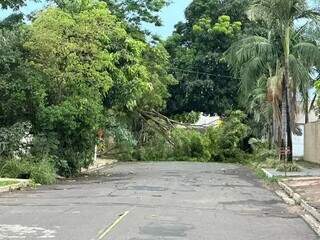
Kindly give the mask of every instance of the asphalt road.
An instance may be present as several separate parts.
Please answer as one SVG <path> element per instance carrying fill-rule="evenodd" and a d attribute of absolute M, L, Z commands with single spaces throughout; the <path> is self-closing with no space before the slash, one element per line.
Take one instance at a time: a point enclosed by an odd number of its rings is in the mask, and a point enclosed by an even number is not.
<path fill-rule="evenodd" d="M 105 176 L 93 177 L 75 181 L 70 181 L 56 185 L 23 192 L 18 192 L 0 195 L 0 239 L 27 239 L 92 240 L 108 240 L 180 240 L 184 239 L 195 240 L 307 240 L 318 239 L 314 233 L 298 215 L 289 211 L 287 207 L 275 194 L 263 187 L 259 181 L 246 168 L 234 165 L 195 163 L 163 163 L 126 163 L 118 164 L 111 168 L 104 170 Z"/>

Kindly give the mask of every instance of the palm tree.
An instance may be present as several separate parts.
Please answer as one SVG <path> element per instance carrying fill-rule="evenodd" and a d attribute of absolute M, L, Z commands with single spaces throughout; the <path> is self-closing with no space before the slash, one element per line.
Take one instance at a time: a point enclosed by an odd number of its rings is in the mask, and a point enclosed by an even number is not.
<path fill-rule="evenodd" d="M 273 120 L 276 132 L 275 136 L 278 146 L 282 149 L 284 154 L 280 154 L 287 160 L 292 161 L 292 132 L 295 133 L 295 117 L 297 109 L 296 104 L 297 93 L 299 89 L 305 91 L 310 84 L 311 80 L 310 74 L 312 66 L 319 65 L 320 59 L 320 52 L 316 44 L 302 41 L 300 31 L 296 31 L 295 26 L 296 21 L 303 19 L 303 21 L 318 21 L 318 13 L 308 8 L 305 0 L 255 0 L 251 6 L 249 12 L 249 16 L 253 19 L 260 20 L 265 23 L 270 30 L 268 37 L 256 36 L 250 36 L 238 41 L 232 45 L 226 54 L 226 59 L 234 70 L 241 75 L 242 83 L 242 90 L 246 95 L 256 85 L 252 83 L 263 77 L 267 83 L 267 87 L 268 99 L 271 103 L 273 108 Z"/>
<path fill-rule="evenodd" d="M 255 88 L 247 97 L 244 102 L 244 104 L 249 114 L 251 114 L 255 123 L 256 128 L 253 135 L 258 136 L 268 139 L 269 147 L 271 150 L 273 142 L 272 138 L 274 130 L 273 131 L 272 112 L 272 106 L 268 100 L 267 102 L 267 88 L 266 84 L 267 82 L 264 78 L 260 78 L 257 82 Z"/>

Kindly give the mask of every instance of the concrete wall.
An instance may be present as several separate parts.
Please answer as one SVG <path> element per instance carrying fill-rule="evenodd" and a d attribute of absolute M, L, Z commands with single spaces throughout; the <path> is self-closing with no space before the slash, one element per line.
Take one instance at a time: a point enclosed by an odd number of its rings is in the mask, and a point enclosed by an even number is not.
<path fill-rule="evenodd" d="M 317 122 L 309 123 L 305 125 L 304 144 L 304 158 L 305 160 L 310 162 L 319 163 L 320 165 L 320 121 Z"/>
<path fill-rule="evenodd" d="M 292 135 L 293 147 L 293 157 L 299 159 L 304 157 L 304 124 L 299 124 L 299 128 L 300 128 L 302 132 L 302 136 Z"/>

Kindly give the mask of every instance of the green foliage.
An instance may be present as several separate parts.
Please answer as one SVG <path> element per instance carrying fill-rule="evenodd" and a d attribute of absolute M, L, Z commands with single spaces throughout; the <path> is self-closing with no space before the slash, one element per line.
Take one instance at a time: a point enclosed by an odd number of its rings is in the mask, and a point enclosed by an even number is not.
<path fill-rule="evenodd" d="M 2 159 L 0 162 L 0 177 L 12 178 L 33 179 L 36 183 L 45 184 L 51 184 L 55 182 L 56 176 L 55 169 L 50 161 L 46 160 L 30 158 L 24 158 L 20 159 L 12 159 L 6 160 Z"/>
<path fill-rule="evenodd" d="M 15 184 L 19 183 L 17 182 L 19 181 L 11 180 L 0 180 L 0 187 L 3 187 Z"/>
<path fill-rule="evenodd" d="M 279 179 L 279 177 L 274 177 L 276 176 L 271 177 L 271 178 L 267 176 L 265 172 L 260 168 L 254 168 L 253 170 L 255 171 L 255 175 L 260 179 L 264 180 L 266 183 L 271 184 L 278 183 Z"/>
<path fill-rule="evenodd" d="M 178 161 L 206 161 L 210 160 L 209 142 L 207 138 L 203 134 L 199 132 L 194 130 L 182 129 L 175 129 L 172 133 L 172 140 L 174 144 L 173 151 L 171 159 Z"/>
<path fill-rule="evenodd" d="M 40 73 L 41 79 L 37 81 L 42 98 L 35 113 L 35 129 L 37 133 L 54 136 L 42 150 L 33 148 L 34 151 L 39 151 L 46 155 L 50 154 L 54 155 L 59 174 L 69 176 L 78 173 L 82 167 L 87 167 L 92 163 L 95 143 L 97 145 L 97 134 L 100 129 L 106 129 L 107 136 L 112 136 L 120 148 L 130 148 L 134 143 L 130 128 L 123 122 L 118 119 L 110 119 L 109 110 L 119 113 L 123 113 L 124 117 L 130 118 L 129 112 L 141 109 L 159 109 L 163 108 L 168 97 L 168 86 L 176 82 L 167 72 L 169 57 L 162 45 L 152 46 L 130 35 L 127 31 L 125 24 L 110 12 L 105 3 L 85 0 L 73 1 L 64 0 L 58 2 L 58 7 L 50 7 L 39 14 L 29 27 L 27 38 L 23 46 L 30 56 L 27 63 L 30 68 Z"/>
<path fill-rule="evenodd" d="M 245 114 L 240 111 L 236 111 L 231 113 L 223 122 L 219 127 L 209 128 L 206 134 L 210 142 L 209 148 L 211 152 L 211 157 L 212 161 L 231 162 L 237 162 L 243 160 L 245 153 L 241 149 L 241 142 L 248 136 L 249 132 L 249 127 L 245 124 L 243 122 L 245 118 Z"/>
<path fill-rule="evenodd" d="M 138 160 L 141 161 L 166 161 L 170 158 L 172 157 L 172 147 L 163 136 L 155 132 L 153 132 L 152 136 L 148 142 L 142 146 L 139 146 L 133 154 L 133 158 Z"/>
<path fill-rule="evenodd" d="M 169 1 L 165 0 L 150 0 L 146 1 L 132 0 L 104 0 L 110 7 L 113 13 L 121 18 L 126 19 L 129 23 L 133 23 L 136 25 L 140 25 L 144 22 L 151 23 L 155 24 L 157 26 L 161 26 L 161 20 L 158 14 L 163 7 L 169 4 Z"/>
<path fill-rule="evenodd" d="M 54 167 L 60 175 L 70 176 L 77 174 L 81 168 L 89 166 L 93 159 L 94 147 L 99 141 L 97 135 L 102 130 L 105 134 L 105 146 L 98 146 L 104 150 L 119 154 L 124 159 L 135 158 L 141 160 L 214 161 L 241 161 L 246 153 L 240 148 L 250 129 L 243 123 L 245 116 L 240 112 L 233 112 L 227 117 L 222 125 L 201 132 L 189 129 L 174 129 L 161 135 L 153 129 L 155 123 L 141 121 L 141 111 L 163 111 L 174 116 L 177 121 L 195 123 L 200 115 L 195 111 L 209 113 L 224 113 L 228 110 L 237 108 L 238 79 L 231 76 L 231 72 L 226 63 L 222 61 L 223 54 L 241 33 L 251 31 L 254 24 L 247 17 L 246 11 L 249 1 L 194 0 L 186 11 L 186 23 L 179 23 L 173 36 L 163 44 L 149 44 L 139 27 L 142 22 L 160 24 L 157 14 L 168 2 L 164 0 L 141 1 L 137 0 L 106 0 L 101 2 L 92 0 L 56 0 L 54 5 L 37 14 L 29 24 L 22 24 L 20 16 L 13 16 L 0 23 L 0 124 L 1 128 L 0 137 L 4 141 L 12 141 L 3 156 L 11 159 L 2 164 L 4 175 L 30 177 L 41 183 L 52 182 Z M 27 148 L 27 153 L 19 154 L 20 160 L 13 158 L 21 148 L 19 131 L 9 127 L 16 123 L 27 121 L 31 123 L 29 130 L 33 136 L 32 142 Z M 296 48 L 297 53 L 302 54 L 301 48 Z M 173 75 L 179 80 L 179 85 L 175 80 Z M 11 136 L 9 131 L 17 133 Z"/>
<path fill-rule="evenodd" d="M 30 153 L 32 156 L 39 157 L 45 157 L 56 156 L 58 151 L 59 142 L 55 133 L 48 132 L 46 133 L 41 133 L 37 135 L 33 135 L 32 137 L 32 141 L 30 145 Z"/>
<path fill-rule="evenodd" d="M 209 161 L 232 162 L 239 162 L 243 161 L 246 154 L 241 148 L 241 144 L 245 137 L 247 137 L 249 133 L 249 128 L 243 122 L 245 115 L 239 111 L 234 111 L 225 120 L 222 125 L 210 128 L 203 132 L 185 128 L 176 128 L 170 132 L 170 141 L 161 135 L 155 133 L 151 136 L 149 141 L 144 145 L 139 148 L 134 156 L 136 159 L 146 161 L 159 161 L 163 160 L 182 161 Z"/>
<path fill-rule="evenodd" d="M 214 23 L 214 25 L 209 17 L 203 18 L 202 18 L 194 25 L 193 26 L 193 30 L 195 33 L 212 34 L 219 33 L 224 34 L 231 37 L 235 36 L 241 29 L 241 22 L 237 21 L 232 23 L 230 17 L 226 15 L 219 16 L 218 21 L 218 22 Z"/>
<path fill-rule="evenodd" d="M 280 164 L 280 160 L 276 158 L 267 158 L 265 159 L 261 162 L 257 163 L 257 166 L 264 168 L 271 168 L 276 169 L 279 165 Z"/>
<path fill-rule="evenodd" d="M 19 121 L 29 121 L 34 124 L 36 116 L 36 109 L 42 106 L 45 95 L 41 82 L 39 81 L 40 76 L 37 72 L 30 68 L 25 58 L 25 51 L 23 48 L 26 32 L 19 21 L 18 22 L 5 19 L 2 23 L 2 27 L 0 27 L 0 126 L 9 126 Z"/>
<path fill-rule="evenodd" d="M 177 82 L 171 74 L 168 74 L 169 70 L 170 62 L 170 57 L 168 53 L 162 44 L 159 44 L 155 46 L 147 46 L 143 52 L 143 56 L 142 63 L 147 68 L 148 74 L 148 90 L 144 92 L 143 96 L 139 100 L 137 104 L 138 108 L 146 110 L 154 109 L 161 110 L 166 107 L 167 100 L 170 96 L 168 88 L 173 85 L 177 85 Z"/>
<path fill-rule="evenodd" d="M 201 113 L 196 112 L 192 111 L 188 113 L 184 113 L 176 115 L 173 116 L 173 119 L 180 122 L 185 123 L 190 123 L 194 124 L 195 123 L 199 120 L 200 116 Z"/>
<path fill-rule="evenodd" d="M 60 174 L 67 175 L 71 175 L 80 171 L 81 167 L 87 167 L 91 162 L 92 164 L 95 143 L 99 125 L 103 116 L 102 113 L 102 106 L 97 104 L 96 102 L 89 99 L 77 97 L 77 98 L 68 99 L 59 105 L 46 108 L 42 113 L 41 122 L 45 124 L 44 129 L 49 132 L 55 132 L 59 143 L 59 159 L 67 163 L 68 167 L 66 170 L 58 164 Z"/>
<path fill-rule="evenodd" d="M 166 47 L 171 56 L 172 72 L 179 83 L 170 89 L 171 97 L 168 102 L 167 110 L 167 114 L 172 116 L 186 112 L 194 111 L 209 114 L 217 114 L 221 115 L 230 110 L 238 109 L 238 79 L 233 77 L 231 72 L 226 63 L 222 60 L 224 51 L 235 41 L 242 32 L 248 31 L 254 23 L 249 20 L 246 13 L 249 1 L 244 1 L 232 0 L 228 1 L 210 0 L 193 0 L 186 10 L 186 22 L 177 24 L 174 34 L 166 40 Z"/>
<path fill-rule="evenodd" d="M 39 161 L 41 162 L 34 163 L 30 170 L 30 178 L 35 181 L 34 182 L 42 184 L 53 184 L 56 180 L 56 170 L 51 162 L 45 161 Z"/>
<path fill-rule="evenodd" d="M 26 0 L 1 0 L 0 5 L 0 7 L 5 9 L 10 8 L 15 9 L 15 10 L 24 5 L 25 1 Z"/>
<path fill-rule="evenodd" d="M 1 146 L 0 153 L 0 157 L 7 157 L 11 158 L 14 156 L 19 156 L 25 154 L 24 151 L 29 148 L 28 138 L 30 138 L 30 131 L 32 127 L 30 123 L 28 122 L 21 122 L 13 125 L 9 127 L 4 127 L 0 128 L 0 140 Z"/>
<path fill-rule="evenodd" d="M 253 151 L 250 158 L 251 158 L 253 162 L 261 163 L 269 159 L 276 159 L 277 155 L 276 150 L 272 148 L 270 149 L 269 143 L 264 140 L 254 139 L 256 138 L 251 138 L 249 141 L 250 146 L 251 146 Z"/>
<path fill-rule="evenodd" d="M 171 143 L 168 142 L 167 139 L 157 133 L 153 134 L 148 143 L 140 147 L 133 156 L 138 160 L 145 161 L 205 161 L 209 161 L 210 157 L 210 153 L 208 149 L 209 142 L 203 134 L 194 130 L 186 129 L 174 129 L 171 133 Z"/>
<path fill-rule="evenodd" d="M 3 29 L 12 30 L 18 26 L 22 25 L 24 16 L 22 13 L 13 13 L 1 21 L 0 22 L 0 28 Z M 6 52 L 2 52 L 3 54 Z M 1 39 L 4 40 L 6 39 Z M 3 50 L 2 47 L 1 49 Z M 17 30 L 16 32 L 18 32 Z M 18 40 L 17 38 L 16 40 Z"/>
<path fill-rule="evenodd" d="M 255 0 L 250 4 L 250 8 L 248 12 L 251 19 L 261 21 L 264 25 L 269 34 L 254 34 L 241 39 L 232 44 L 227 52 L 225 58 L 241 81 L 240 89 L 242 93 L 244 105 L 250 106 L 248 110 L 255 116 L 257 124 L 256 127 L 260 127 L 260 132 L 264 132 L 270 140 L 273 132 L 274 142 L 280 147 L 284 143 L 292 154 L 292 146 L 291 135 L 300 133 L 296 127 L 296 118 L 298 106 L 296 96 L 300 94 L 303 104 L 304 114 L 308 116 L 309 100 L 309 90 L 313 83 L 312 75 L 314 74 L 314 69 L 320 65 L 320 53 L 316 39 L 312 39 L 304 34 L 307 26 L 313 22 L 319 23 L 319 13 L 311 9 L 307 1 L 303 0 Z M 297 30 L 295 26 L 298 21 L 303 21 L 308 22 Z M 292 157 L 290 153 L 287 158 L 292 162 Z M 285 108 L 290 114 L 285 114 Z"/>
<path fill-rule="evenodd" d="M 256 168 L 269 168 L 274 169 L 280 172 L 297 172 L 301 171 L 301 169 L 299 165 L 293 162 L 294 163 L 285 163 L 284 161 L 278 160 L 280 159 L 273 157 L 275 158 L 266 158 L 264 161 L 258 162 L 255 163 Z"/>
<path fill-rule="evenodd" d="M 284 172 L 297 172 L 301 171 L 301 169 L 297 164 L 293 163 L 287 163 L 281 162 L 276 168 L 277 171 Z"/>
<path fill-rule="evenodd" d="M 318 79 L 314 84 L 314 86 L 318 94 L 320 93 L 320 82 Z M 316 100 L 317 106 L 316 111 L 317 109 L 317 113 L 319 113 L 320 100 L 319 96 Z"/>
<path fill-rule="evenodd" d="M 33 126 L 28 122 L 21 122 L 6 128 L 0 128 L 0 140 L 2 149 L 0 149 L 0 177 L 33 179 L 35 182 L 43 184 L 49 184 L 55 181 L 56 172 L 53 161 L 50 159 L 50 155 L 56 143 L 52 142 L 51 143 L 49 138 L 41 139 L 45 137 L 39 136 L 33 137 L 30 133 Z M 49 141 L 44 143 L 45 139 Z"/>

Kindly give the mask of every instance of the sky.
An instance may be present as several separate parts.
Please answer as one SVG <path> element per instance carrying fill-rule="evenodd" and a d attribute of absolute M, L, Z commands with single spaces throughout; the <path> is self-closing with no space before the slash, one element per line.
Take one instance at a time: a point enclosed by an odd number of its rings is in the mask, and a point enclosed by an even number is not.
<path fill-rule="evenodd" d="M 170 35 L 174 29 L 174 25 L 180 21 L 184 21 L 184 11 L 186 7 L 190 4 L 192 0 L 171 0 L 171 4 L 163 9 L 160 14 L 161 20 L 162 18 L 163 26 L 161 27 L 156 27 L 150 24 L 144 24 L 143 27 L 153 33 L 158 35 L 164 39 Z M 41 2 L 36 3 L 32 1 L 28 1 L 26 6 L 21 9 L 26 14 L 39 10 L 44 7 L 47 3 Z M 0 19 L 7 17 L 13 11 L 7 10 L 0 10 Z"/>
<path fill-rule="evenodd" d="M 146 25 L 146 28 L 152 32 L 164 38 L 168 37 L 172 32 L 174 30 L 174 26 L 180 21 L 184 21 L 184 11 L 188 5 L 193 1 L 191 0 L 172 0 L 172 3 L 167 7 L 162 10 L 160 16 L 163 22 L 163 26 L 162 27 L 158 27 L 150 26 Z"/>

